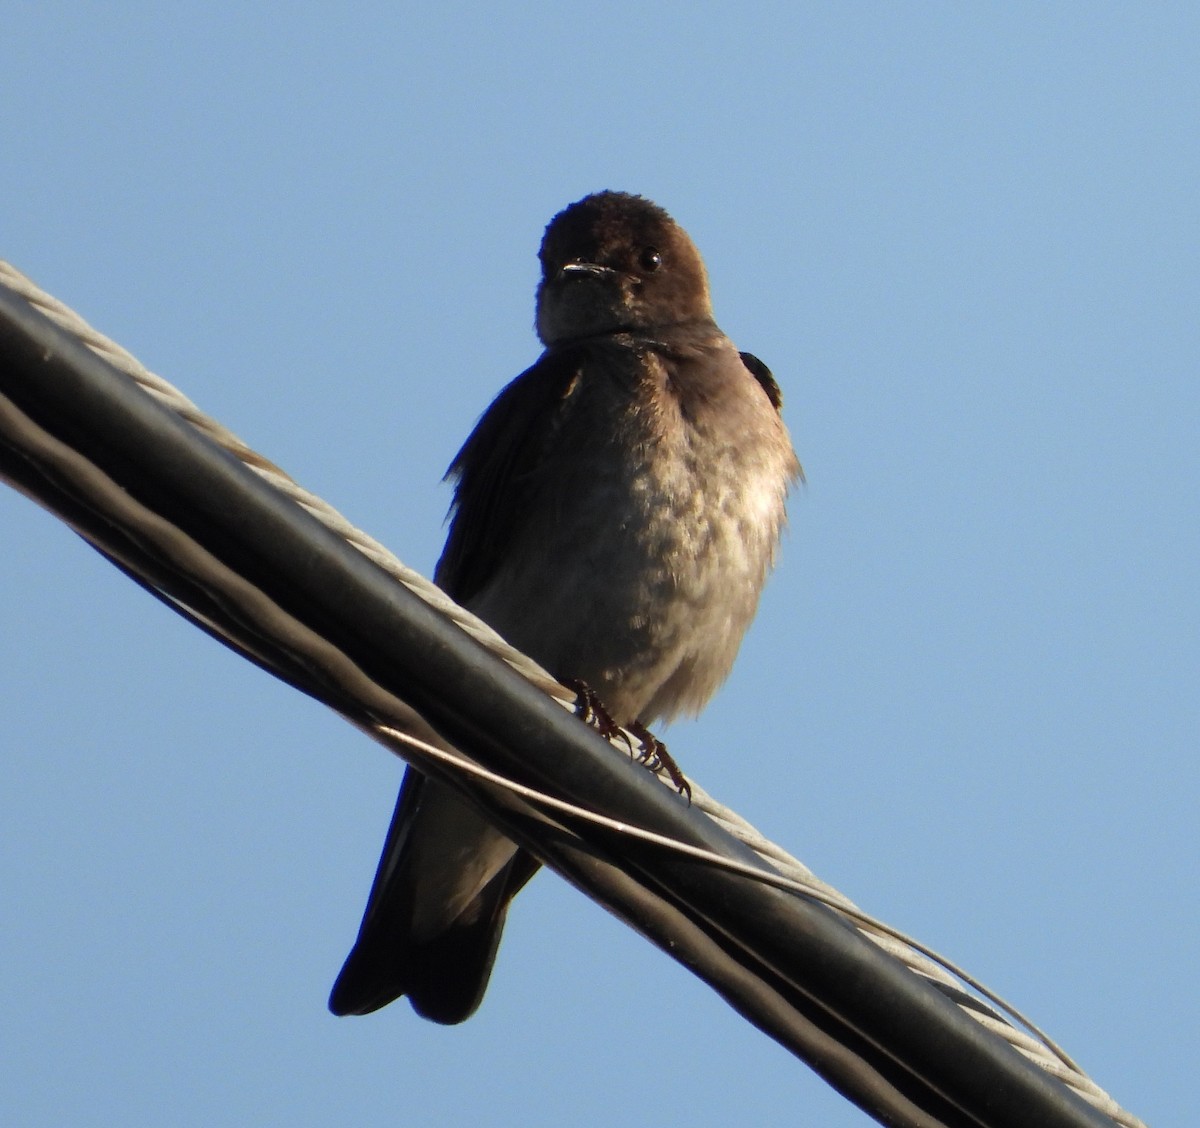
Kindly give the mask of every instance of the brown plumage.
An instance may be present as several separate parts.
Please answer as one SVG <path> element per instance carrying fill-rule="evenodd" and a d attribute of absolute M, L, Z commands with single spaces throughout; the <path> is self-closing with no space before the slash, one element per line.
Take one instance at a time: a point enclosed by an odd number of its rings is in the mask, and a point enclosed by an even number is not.
<path fill-rule="evenodd" d="M 618 723 L 651 723 L 701 708 L 728 674 L 772 563 L 784 520 L 784 495 L 801 472 L 781 418 L 779 389 L 764 363 L 736 348 L 714 323 L 703 261 L 686 233 L 661 209 L 637 196 L 605 191 L 573 204 L 553 219 L 542 242 L 536 325 L 545 350 L 537 362 L 499 393 L 449 468 L 456 484 L 449 535 L 435 577 L 441 587 L 558 677 L 586 681 Z M 419 1014 L 452 1024 L 470 1016 L 483 997 L 509 902 L 537 864 L 442 785 L 408 769 L 358 938 L 333 990 L 329 1006 L 337 1014 L 370 1012 L 406 993 Z"/>

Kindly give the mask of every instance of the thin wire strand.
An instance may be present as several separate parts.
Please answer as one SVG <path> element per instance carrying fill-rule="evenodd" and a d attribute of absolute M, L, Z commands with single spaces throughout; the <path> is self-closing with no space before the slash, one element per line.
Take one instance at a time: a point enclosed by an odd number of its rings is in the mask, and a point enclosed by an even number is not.
<path fill-rule="evenodd" d="M 785 890 L 811 897 L 851 919 L 863 934 L 918 974 L 951 985 L 963 983 L 1025 1027 L 1037 1040 L 988 1012 L 964 1005 L 962 1009 L 1125 1128 L 1145 1128 L 1142 1122 L 1121 1108 L 1048 1037 L 998 995 L 931 948 L 873 918 L 742 818 L 692 783 L 692 804 L 780 871 L 777 875 L 576 807 L 517 784 L 396 729 L 378 725 L 373 733 L 385 743 L 404 743 L 539 804 L 694 857 Z M 570 710 L 576 707 L 576 691 L 561 684 L 527 656 L 509 645 L 490 627 L 448 598 L 434 583 L 401 562 L 391 552 L 207 414 L 163 378 L 149 371 L 129 352 L 90 326 L 74 310 L 44 291 L 12 265 L 0 259 L 0 282 L 134 381 L 150 395 L 247 466 L 526 678 Z M 629 743 L 619 736 L 612 739 L 618 748 Z"/>

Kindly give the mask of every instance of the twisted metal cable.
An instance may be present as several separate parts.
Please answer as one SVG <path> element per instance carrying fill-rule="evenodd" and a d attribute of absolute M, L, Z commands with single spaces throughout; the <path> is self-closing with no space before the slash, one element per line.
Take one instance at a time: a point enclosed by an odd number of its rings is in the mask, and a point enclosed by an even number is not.
<path fill-rule="evenodd" d="M 132 378 L 143 390 L 240 461 L 526 678 L 570 710 L 577 707 L 576 691 L 561 684 L 527 656 L 506 643 L 493 629 L 447 597 L 434 583 L 404 564 L 384 547 L 199 408 L 170 383 L 145 368 L 132 354 L 91 327 L 74 310 L 45 292 L 14 267 L 0 259 L 0 282 L 120 371 Z M 913 972 L 942 985 L 969 1015 L 1124 1128 L 1145 1128 L 1144 1123 L 1123 1109 L 1042 1032 L 986 987 L 929 948 L 863 912 L 843 894 L 814 875 L 811 870 L 692 782 L 692 803 L 780 872 L 780 878 L 750 869 L 744 875 L 813 897 L 846 917 L 859 931 Z M 568 810 L 574 817 L 594 821 L 600 816 L 531 791 L 425 744 L 424 754 L 451 759 L 459 770 L 486 775 L 490 781 L 550 807 Z M 390 745 L 421 744 L 415 737 L 380 724 L 372 735 Z M 963 984 L 1026 1027 L 1021 1030 L 961 990 Z M 695 848 L 655 838 L 659 845 L 696 854 Z M 705 861 L 727 867 L 738 864 L 700 851 Z M 620 826 L 622 833 L 645 836 L 637 827 Z"/>

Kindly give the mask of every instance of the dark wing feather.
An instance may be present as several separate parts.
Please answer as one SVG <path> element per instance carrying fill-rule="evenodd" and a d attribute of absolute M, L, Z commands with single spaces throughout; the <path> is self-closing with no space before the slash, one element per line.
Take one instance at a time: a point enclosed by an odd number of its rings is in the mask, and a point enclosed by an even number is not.
<path fill-rule="evenodd" d="M 777 411 L 781 411 L 783 399 L 781 390 L 768 366 L 753 354 L 746 352 L 739 352 L 740 357 L 743 363 L 766 393 L 770 401 Z"/>
<path fill-rule="evenodd" d="M 438 585 L 459 603 L 467 603 L 492 577 L 527 512 L 527 491 L 555 428 L 556 417 L 579 374 L 581 358 L 571 349 L 549 351 L 501 391 L 481 419 L 453 461 L 445 477 L 457 480 L 448 536 L 434 576 Z"/>
<path fill-rule="evenodd" d="M 444 931 L 420 944 L 412 938 L 412 856 L 408 839 L 426 780 L 411 768 L 406 774 L 356 943 L 331 993 L 329 1007 L 335 1014 L 368 1013 L 407 993 L 417 1012 L 439 1023 L 459 1023 L 475 1011 L 485 991 L 509 901 L 539 866 L 532 857 L 521 850 Z M 457 479 L 448 538 L 435 573 L 436 582 L 454 599 L 464 604 L 489 582 L 528 509 L 526 493 L 556 428 L 557 415 L 579 373 L 578 357 L 567 350 L 554 350 L 511 382 L 488 408 L 452 463 L 446 478 Z"/>

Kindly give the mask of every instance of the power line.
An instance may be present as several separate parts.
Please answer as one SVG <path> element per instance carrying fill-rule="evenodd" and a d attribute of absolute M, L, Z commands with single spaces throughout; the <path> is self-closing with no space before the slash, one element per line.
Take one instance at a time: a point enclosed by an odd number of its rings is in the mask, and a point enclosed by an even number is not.
<path fill-rule="evenodd" d="M 0 292 L 0 476 L 62 518 L 136 581 L 225 644 L 332 708 L 427 771 L 448 781 L 522 845 L 706 980 L 744 1016 L 805 1060 L 852 1100 L 885 1123 L 911 1125 L 1140 1124 L 1066 1061 L 1058 1060 L 928 966 L 915 973 L 814 896 L 773 888 L 758 877 L 790 862 L 777 847 L 758 854 L 571 717 L 547 692 L 566 704 L 573 695 L 510 649 L 501 661 L 467 634 L 470 619 L 420 576 L 394 568 L 385 549 L 364 537 L 118 348 L 83 326 L 65 332 L 29 303 L 66 322 L 71 312 L 4 267 Z M 689 854 L 614 829 L 613 822 L 686 845 Z M 482 776 L 445 758 L 450 751 L 493 776 Z M 705 853 L 735 861 L 738 873 L 715 867 Z"/>

